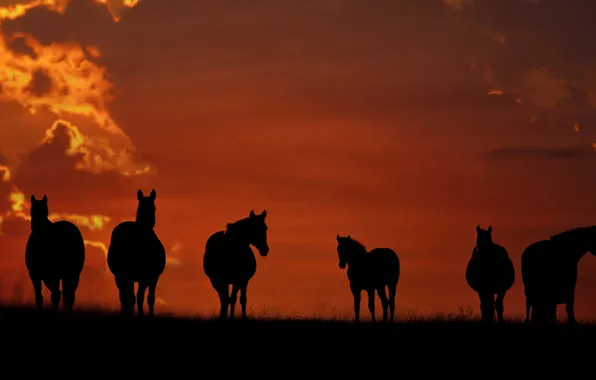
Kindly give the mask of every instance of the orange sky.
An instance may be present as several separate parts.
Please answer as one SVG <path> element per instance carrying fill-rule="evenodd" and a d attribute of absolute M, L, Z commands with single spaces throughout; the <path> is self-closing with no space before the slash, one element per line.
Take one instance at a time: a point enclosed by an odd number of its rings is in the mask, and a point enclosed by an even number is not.
<path fill-rule="evenodd" d="M 9 199 L 12 192 L 47 194 L 54 217 L 106 216 L 104 226 L 91 231 L 76 219 L 89 244 L 107 243 L 111 229 L 122 220 L 135 218 L 136 190 L 157 189 L 157 232 L 168 249 L 169 264 L 158 285 L 159 311 L 213 313 L 219 305 L 201 266 L 205 240 L 226 224 L 267 208 L 270 256 L 257 258 L 259 268 L 249 287 L 249 306 L 255 314 L 312 315 L 351 314 L 352 300 L 345 273 L 338 268 L 335 236 L 350 234 L 370 248 L 391 246 L 399 255 L 403 265 L 396 305 L 400 313 L 457 312 L 460 306 L 478 308 L 476 294 L 465 283 L 464 271 L 474 243 L 476 225 L 492 224 L 494 240 L 508 249 L 517 269 L 516 283 L 506 298 L 506 315 L 523 315 L 524 305 L 519 256 L 526 245 L 560 231 L 594 223 L 596 182 L 593 178 L 596 111 L 596 46 L 590 41 L 596 30 L 591 18 L 596 6 L 587 0 L 506 0 L 500 1 L 394 0 L 365 5 L 357 0 L 226 2 L 195 0 L 144 0 L 136 2 L 79 0 L 51 2 L 49 9 L 32 0 L 0 1 L 0 164 L 9 167 L 12 176 L 0 185 L 0 215 L 4 215 L 0 238 L 0 295 L 5 300 L 33 298 L 24 263 L 24 248 L 30 226 Z M 101 249 L 88 245 L 87 260 L 78 294 L 79 305 L 117 305 L 118 294 Z M 578 318 L 595 318 L 596 259 L 589 254 L 581 261 L 576 306 Z M 32 8 L 22 16 L 22 8 L 8 8 L 17 3 Z M 59 119 L 54 136 L 45 133 Z M 369 318 L 364 302 L 361 316 Z"/>

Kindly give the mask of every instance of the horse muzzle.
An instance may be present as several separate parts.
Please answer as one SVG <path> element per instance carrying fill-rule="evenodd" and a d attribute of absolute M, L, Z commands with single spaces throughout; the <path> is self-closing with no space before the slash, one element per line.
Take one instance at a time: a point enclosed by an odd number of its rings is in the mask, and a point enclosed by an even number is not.
<path fill-rule="evenodd" d="M 269 251 L 269 249 L 268 245 L 266 245 L 262 247 L 257 247 L 258 251 L 259 251 L 260 255 L 264 257 L 268 255 Z"/>
<path fill-rule="evenodd" d="M 346 263 L 344 262 L 340 262 L 339 265 L 340 269 L 345 269 L 346 265 Z"/>

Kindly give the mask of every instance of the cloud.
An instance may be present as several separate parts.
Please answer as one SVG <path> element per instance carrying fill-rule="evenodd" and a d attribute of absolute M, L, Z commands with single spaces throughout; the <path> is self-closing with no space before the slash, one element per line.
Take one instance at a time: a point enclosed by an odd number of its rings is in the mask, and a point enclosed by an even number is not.
<path fill-rule="evenodd" d="M 26 154 L 21 155 L 21 162 L 14 172 L 14 182 L 27 194 L 40 191 L 45 193 L 67 198 L 71 201 L 87 201 L 98 197 L 111 198 L 126 196 L 134 196 L 133 192 L 138 186 L 143 185 L 143 181 L 153 177 L 137 176 L 124 176 L 116 171 L 110 171 L 95 173 L 77 169 L 77 165 L 84 157 L 80 152 L 69 155 L 65 154 L 71 145 L 71 139 L 67 126 L 59 126 L 55 131 L 53 138 L 49 141 L 40 145 Z M 89 202 L 91 207 L 96 207 L 93 202 Z"/>
<path fill-rule="evenodd" d="M 488 153 L 489 158 L 494 160 L 517 159 L 543 159 L 566 160 L 579 158 L 587 156 L 590 152 L 586 147 L 582 146 L 554 147 L 542 147 L 520 146 L 511 146 L 509 147 L 504 147 L 493 150 Z"/>

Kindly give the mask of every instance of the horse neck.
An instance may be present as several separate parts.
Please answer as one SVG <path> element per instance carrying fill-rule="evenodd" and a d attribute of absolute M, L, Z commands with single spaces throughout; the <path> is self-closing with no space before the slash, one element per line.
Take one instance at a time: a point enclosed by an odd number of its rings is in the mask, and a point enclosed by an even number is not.
<path fill-rule="evenodd" d="M 368 253 L 365 249 L 357 247 L 359 248 L 354 248 L 351 253 L 352 253 L 349 261 L 346 262 L 348 266 L 348 267 L 357 268 L 363 264 L 367 258 Z"/>
<path fill-rule="evenodd" d="M 45 218 L 32 218 L 31 221 L 31 226 L 32 232 L 35 232 L 42 233 L 48 230 L 53 224 L 47 217 Z"/>
<path fill-rule="evenodd" d="M 244 245 L 249 246 L 249 240 L 241 225 L 234 224 L 229 226 L 225 231 L 224 236 L 229 243 L 236 245 Z"/>
<path fill-rule="evenodd" d="M 142 213 L 138 212 L 137 213 L 135 223 L 138 226 L 143 230 L 149 231 L 153 231 L 154 227 L 154 219 L 153 222 L 142 216 Z"/>
<path fill-rule="evenodd" d="M 587 243 L 581 242 L 574 242 L 570 244 L 566 241 L 562 242 L 555 242 L 555 248 L 554 253 L 559 256 L 560 259 L 571 261 L 578 264 L 579 260 L 590 250 L 587 247 Z"/>
<path fill-rule="evenodd" d="M 573 250 L 572 255 L 573 259 L 575 262 L 579 262 L 579 260 L 590 250 L 586 247 L 582 246 L 578 246 L 577 248 Z"/>
<path fill-rule="evenodd" d="M 488 242 L 481 244 L 477 244 L 475 248 L 476 252 L 481 256 L 483 256 L 491 253 L 495 246 L 495 244 L 491 241 L 492 242 Z"/>

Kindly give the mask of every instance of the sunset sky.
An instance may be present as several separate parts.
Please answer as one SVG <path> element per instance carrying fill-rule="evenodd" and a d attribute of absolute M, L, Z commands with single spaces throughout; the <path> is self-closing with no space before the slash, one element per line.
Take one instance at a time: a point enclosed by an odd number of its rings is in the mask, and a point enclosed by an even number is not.
<path fill-rule="evenodd" d="M 493 239 L 507 249 L 516 267 L 516 282 L 504 301 L 507 317 L 524 315 L 524 303 L 520 255 L 527 244 L 574 227 L 596 224 L 596 25 L 594 0 L 265 0 L 253 1 L 161 0 L 0 0 L 0 168 L 0 247 L 0 298 L 31 302 L 34 293 L 25 268 L 24 249 L 31 228 L 27 220 L 29 196 L 47 194 L 53 218 L 75 220 L 88 242 L 86 264 L 77 296 L 78 306 L 118 306 L 118 294 L 102 250 L 117 222 L 135 218 L 137 189 L 157 191 L 157 233 L 168 250 L 168 265 L 157 287 L 157 311 L 214 313 L 220 306 L 201 266 L 206 239 L 229 223 L 266 209 L 270 255 L 257 258 L 258 270 L 248 287 L 248 303 L 253 315 L 352 315 L 352 300 L 346 275 L 338 266 L 336 234 L 352 236 L 369 248 L 390 247 L 396 251 L 403 267 L 395 301 L 398 313 L 457 312 L 460 307 L 478 309 L 478 297 L 465 283 L 465 269 L 474 245 L 476 226 L 493 227 Z M 577 318 L 596 319 L 596 258 L 589 254 L 581 260 L 576 295 Z M 363 301 L 362 318 L 370 318 Z"/>

